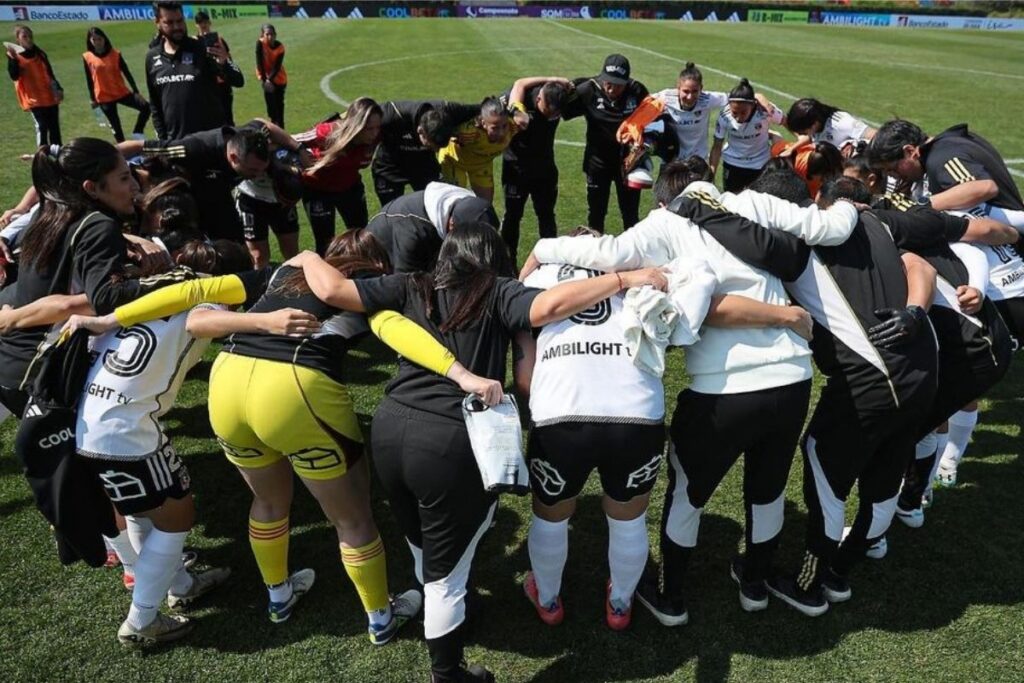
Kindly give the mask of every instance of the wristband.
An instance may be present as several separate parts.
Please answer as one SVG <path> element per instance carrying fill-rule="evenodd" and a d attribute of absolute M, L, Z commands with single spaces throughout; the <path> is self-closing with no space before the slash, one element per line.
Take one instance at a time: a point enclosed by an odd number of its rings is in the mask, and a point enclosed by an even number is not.
<path fill-rule="evenodd" d="M 513 110 L 517 110 L 525 114 L 528 114 L 524 102 L 515 101 L 510 103 L 509 108 Z"/>
<path fill-rule="evenodd" d="M 617 271 L 615 274 L 618 282 L 618 291 L 621 292 L 624 288 L 623 282 L 621 276 Z"/>

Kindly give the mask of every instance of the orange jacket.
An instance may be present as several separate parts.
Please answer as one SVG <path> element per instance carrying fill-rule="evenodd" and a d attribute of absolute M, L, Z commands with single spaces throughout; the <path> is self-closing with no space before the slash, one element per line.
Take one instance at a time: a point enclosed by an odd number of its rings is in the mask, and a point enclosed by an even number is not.
<path fill-rule="evenodd" d="M 822 185 L 822 179 L 818 178 L 808 178 L 808 166 L 810 155 L 814 152 L 815 147 L 814 143 L 809 142 L 801 145 L 794 150 L 789 158 L 796 172 L 805 182 L 812 199 L 816 197 Z M 782 140 L 775 143 L 771 149 L 771 156 L 774 158 L 780 156 L 792 143 Z"/>
<path fill-rule="evenodd" d="M 102 104 L 116 101 L 132 93 L 123 79 L 121 71 L 121 56 L 118 50 L 110 48 L 105 55 L 99 56 L 89 51 L 85 52 L 82 56 L 91 79 L 92 87 L 91 91 L 95 102 Z"/>
<path fill-rule="evenodd" d="M 15 88 L 20 107 L 26 111 L 35 108 L 53 106 L 59 104 L 55 91 L 55 82 L 51 76 L 47 59 L 42 51 L 38 50 L 37 54 L 31 58 L 27 58 L 20 54 L 16 56 L 19 69 L 18 77 L 15 81 Z"/>
<path fill-rule="evenodd" d="M 653 96 L 647 96 L 631 115 L 621 123 L 617 133 L 618 140 L 624 143 L 641 144 L 643 140 L 643 134 L 645 127 L 655 121 L 664 112 L 664 104 Z"/>
<path fill-rule="evenodd" d="M 257 58 L 258 60 L 256 72 L 257 77 L 262 79 L 264 75 L 270 75 L 279 59 L 283 59 L 285 52 L 285 47 L 282 43 L 278 42 L 276 47 L 271 47 L 266 41 L 261 40 L 257 42 Z M 287 75 L 282 62 L 280 69 L 272 78 L 272 82 L 278 86 L 283 86 L 287 84 Z"/>

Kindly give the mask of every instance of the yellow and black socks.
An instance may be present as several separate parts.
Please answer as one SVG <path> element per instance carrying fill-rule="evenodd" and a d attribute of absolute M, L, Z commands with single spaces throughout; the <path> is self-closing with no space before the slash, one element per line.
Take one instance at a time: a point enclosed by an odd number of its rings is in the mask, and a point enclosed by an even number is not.
<path fill-rule="evenodd" d="M 249 538 L 252 551 L 264 582 L 268 587 L 271 602 L 286 602 L 291 596 L 291 587 L 288 581 L 289 517 L 277 521 L 265 522 L 249 519 Z"/>
<path fill-rule="evenodd" d="M 386 568 L 386 553 L 380 536 L 362 547 L 350 547 L 340 546 L 341 558 L 347 574 L 355 586 L 372 626 L 383 626 L 390 622 L 391 615 Z"/>

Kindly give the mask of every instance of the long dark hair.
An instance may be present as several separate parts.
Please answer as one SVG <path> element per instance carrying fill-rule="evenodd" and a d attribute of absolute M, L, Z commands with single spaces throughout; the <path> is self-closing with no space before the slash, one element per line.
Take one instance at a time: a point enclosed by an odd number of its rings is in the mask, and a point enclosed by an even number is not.
<path fill-rule="evenodd" d="M 815 143 L 812 153 L 808 156 L 807 169 L 807 178 L 818 177 L 825 181 L 842 176 L 843 168 L 843 158 L 841 152 L 833 145 L 823 142 Z"/>
<path fill-rule="evenodd" d="M 428 316 L 433 314 L 434 291 L 446 289 L 454 293 L 455 301 L 447 318 L 438 326 L 441 332 L 460 330 L 480 319 L 495 281 L 499 277 L 514 277 L 515 270 L 507 248 L 499 233 L 489 224 L 479 222 L 457 226 L 448 234 L 442 245 L 433 274 L 421 273 L 414 275 L 415 282 L 425 303 Z"/>
<path fill-rule="evenodd" d="M 213 242 L 202 240 L 193 240 L 186 243 L 181 249 L 177 257 L 178 264 L 187 266 L 196 272 L 217 276 L 222 275 L 234 274 L 253 270 L 254 264 L 251 256 L 246 248 L 239 243 L 229 240 L 220 239 Z"/>
<path fill-rule="evenodd" d="M 393 272 L 388 254 L 376 237 L 364 228 L 347 231 L 333 238 L 325 253 L 325 261 L 339 271 L 343 276 L 350 277 L 357 273 L 387 274 Z M 290 295 L 301 295 L 310 291 L 304 275 L 300 269 L 286 275 L 272 287 L 277 292 Z"/>
<path fill-rule="evenodd" d="M 98 56 L 103 56 L 96 52 L 90 40 L 94 36 L 99 36 L 103 38 L 107 48 L 103 55 L 108 54 L 113 48 L 113 46 L 105 32 L 99 27 L 94 26 L 87 29 L 86 46 L 87 51 L 97 55 Z"/>
<path fill-rule="evenodd" d="M 796 133 L 806 131 L 814 124 L 819 123 L 822 127 L 839 109 L 823 103 L 813 98 L 802 98 L 792 104 L 786 116 L 786 124 L 790 131 Z"/>
<path fill-rule="evenodd" d="M 45 146 L 39 148 L 32 161 L 32 181 L 40 197 L 40 209 L 26 233 L 22 246 L 22 261 L 30 267 L 41 268 L 48 264 L 53 253 L 64 238 L 66 231 L 73 222 L 84 215 L 87 211 L 101 209 L 102 205 L 88 195 L 82 186 L 87 179 L 102 184 L 106 176 L 117 168 L 122 159 L 120 152 L 109 142 L 95 138 L 81 137 L 72 140 L 61 148 L 57 156 L 51 156 Z"/>

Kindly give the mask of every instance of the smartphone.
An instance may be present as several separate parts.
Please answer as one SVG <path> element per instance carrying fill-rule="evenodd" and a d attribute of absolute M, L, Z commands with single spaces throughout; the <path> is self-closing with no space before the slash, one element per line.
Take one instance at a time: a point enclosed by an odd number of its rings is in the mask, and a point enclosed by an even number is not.
<path fill-rule="evenodd" d="M 219 36 L 218 32 L 212 32 L 198 37 L 198 40 L 208 49 L 213 46 L 217 44 L 219 40 Z"/>

